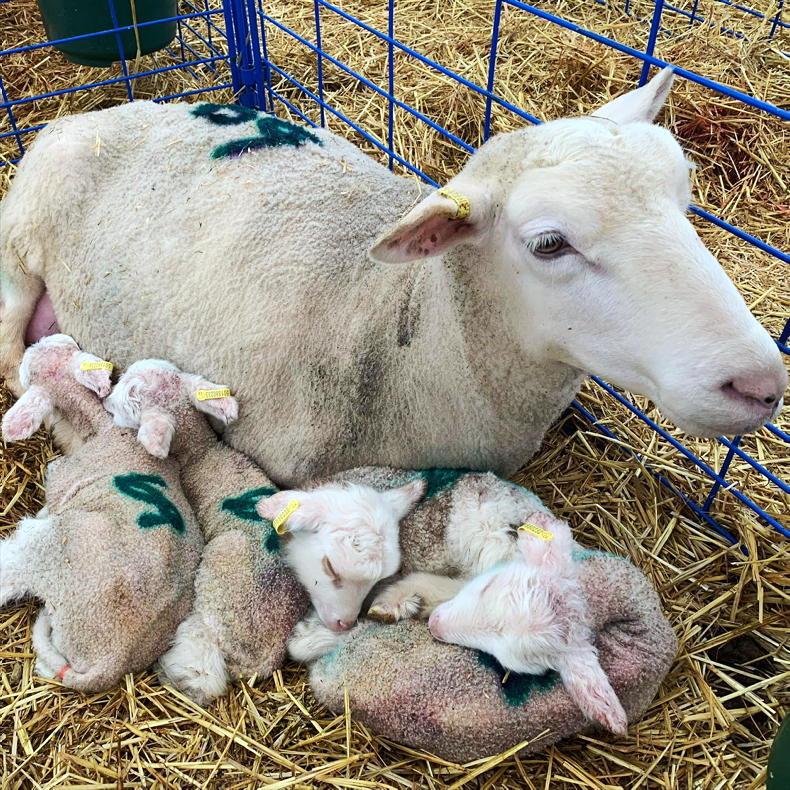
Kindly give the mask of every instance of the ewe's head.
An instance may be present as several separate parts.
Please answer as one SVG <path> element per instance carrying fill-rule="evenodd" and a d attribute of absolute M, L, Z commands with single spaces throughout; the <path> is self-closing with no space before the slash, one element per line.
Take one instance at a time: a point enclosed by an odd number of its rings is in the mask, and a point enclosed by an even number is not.
<path fill-rule="evenodd" d="M 75 399 L 105 397 L 111 389 L 111 367 L 94 355 L 81 351 L 72 337 L 62 334 L 56 334 L 41 339 L 25 351 L 20 368 L 20 380 L 26 391 L 13 407 L 4 416 L 2 424 L 3 437 L 8 441 L 15 441 L 27 438 L 33 434 L 56 407 L 75 403 Z"/>
<path fill-rule="evenodd" d="M 574 545 L 567 523 L 541 513 L 530 520 L 554 535 L 549 541 L 525 532 L 519 535 L 520 558 L 474 578 L 452 599 L 436 608 L 429 619 L 429 628 L 435 639 L 490 653 L 506 668 L 519 673 L 540 674 L 550 669 L 559 672 L 567 690 L 584 714 L 614 732 L 623 733 L 626 728 L 626 716 L 605 674 L 599 665 L 595 648 L 592 644 L 585 601 L 578 583 L 571 555 Z"/>
<path fill-rule="evenodd" d="M 690 197 L 689 166 L 679 145 L 670 133 L 652 123 L 669 93 L 672 72 L 664 70 L 645 86 L 613 100 L 589 117 L 563 119 L 490 139 L 448 185 L 449 192 L 431 194 L 379 238 L 370 253 L 377 261 L 397 263 L 440 255 L 459 245 L 468 245 L 466 254 L 458 256 L 461 276 L 474 280 L 475 298 L 484 302 L 479 310 L 504 322 L 504 333 L 520 342 L 527 357 L 597 374 L 624 388 L 651 397 L 681 428 L 701 436 L 738 433 L 755 429 L 779 411 L 787 377 L 777 347 L 751 314 L 730 280 L 698 236 L 686 215 Z"/>
<path fill-rule="evenodd" d="M 328 484 L 309 491 L 285 491 L 259 501 L 256 509 L 263 518 L 273 521 L 293 501 L 298 502 L 298 508 L 289 516 L 285 525 L 288 536 L 285 547 L 285 557 L 310 596 L 317 613 L 325 625 L 335 631 L 347 630 L 356 622 L 363 601 L 377 582 L 395 573 L 400 566 L 399 521 L 408 513 L 424 492 L 424 481 L 418 480 L 401 487 L 383 491 L 361 485 Z"/>
<path fill-rule="evenodd" d="M 198 375 L 183 372 L 169 362 L 149 359 L 136 362 L 123 374 L 104 403 L 119 427 L 138 429 L 138 439 L 148 452 L 157 457 L 163 458 L 168 455 L 178 421 L 195 408 L 223 424 L 229 424 L 238 418 L 238 405 L 236 399 L 229 395 L 216 396 L 226 388 L 211 382 Z"/>

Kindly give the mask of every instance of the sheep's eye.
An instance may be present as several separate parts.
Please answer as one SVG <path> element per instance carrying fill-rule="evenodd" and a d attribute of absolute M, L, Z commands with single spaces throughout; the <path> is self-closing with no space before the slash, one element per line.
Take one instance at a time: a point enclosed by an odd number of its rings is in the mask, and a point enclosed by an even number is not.
<path fill-rule="evenodd" d="M 331 578 L 333 585 L 338 588 L 342 586 L 342 580 L 339 574 L 335 570 L 327 556 L 324 556 L 322 560 L 322 566 L 327 575 Z"/>
<path fill-rule="evenodd" d="M 538 257 L 548 258 L 555 257 L 569 248 L 568 243 L 562 235 L 554 231 L 547 232 L 532 238 L 527 243 L 529 250 Z"/>

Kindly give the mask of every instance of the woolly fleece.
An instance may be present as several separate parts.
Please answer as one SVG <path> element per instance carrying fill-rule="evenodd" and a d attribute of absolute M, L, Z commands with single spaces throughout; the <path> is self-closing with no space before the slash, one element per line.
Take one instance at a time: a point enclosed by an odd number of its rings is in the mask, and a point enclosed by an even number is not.
<path fill-rule="evenodd" d="M 230 385 L 239 399 L 243 418 L 227 430 L 226 441 L 265 468 L 278 484 L 289 487 L 359 464 L 390 464 L 404 468 L 473 467 L 512 473 L 537 450 L 545 430 L 572 400 L 583 374 L 561 362 L 538 362 L 535 349 L 523 347 L 510 323 L 502 319 L 502 302 L 479 249 L 466 245 L 424 262 L 391 265 L 371 262 L 366 254 L 373 241 L 430 190 L 412 179 L 396 176 L 348 142 L 324 129 L 311 130 L 299 145 L 264 146 L 230 157 L 212 158 L 212 152 L 234 140 L 259 137 L 258 118 L 232 111 L 242 122 L 224 123 L 193 115 L 194 105 L 139 102 L 56 120 L 38 135 L 19 167 L 0 213 L 0 256 L 6 306 L 24 303 L 25 325 L 45 282 L 60 328 L 123 369 L 139 358 L 158 357 Z M 490 140 L 466 165 L 506 185 L 520 172 L 527 144 L 524 131 Z M 14 383 L 25 330 L 17 308 L 6 310 L 0 372 Z"/>
<path fill-rule="evenodd" d="M 500 752 L 530 738 L 524 752 L 536 751 L 590 727 L 561 684 L 548 677 L 511 676 L 503 685 L 503 673 L 487 655 L 434 641 L 423 622 L 403 621 L 393 625 L 364 622 L 336 650 L 312 664 L 309 679 L 317 700 L 340 715 L 344 709 L 344 689 L 347 689 L 352 716 L 379 735 L 460 763 Z M 652 701 L 675 656 L 678 641 L 661 611 L 657 594 L 640 571 L 625 560 L 596 552 L 585 553 L 580 568 L 581 582 L 591 610 L 600 661 L 632 723 L 638 720 Z"/>

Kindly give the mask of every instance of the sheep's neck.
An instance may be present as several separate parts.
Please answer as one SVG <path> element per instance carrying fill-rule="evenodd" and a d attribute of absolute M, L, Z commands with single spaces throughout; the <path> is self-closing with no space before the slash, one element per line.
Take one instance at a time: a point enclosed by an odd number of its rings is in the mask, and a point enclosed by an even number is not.
<path fill-rule="evenodd" d="M 175 431 L 170 450 L 171 454 L 176 456 L 181 464 L 185 467 L 200 463 L 202 459 L 216 447 L 218 440 L 206 417 L 195 410 L 192 406 L 188 405 L 178 410 L 175 415 L 176 424 Z"/>
<path fill-rule="evenodd" d="M 98 397 L 88 390 L 75 383 L 73 387 L 62 387 L 52 394 L 53 402 L 57 409 L 70 424 L 80 439 L 85 440 L 103 431 L 112 429 L 113 424 L 111 415 L 107 412 Z"/>

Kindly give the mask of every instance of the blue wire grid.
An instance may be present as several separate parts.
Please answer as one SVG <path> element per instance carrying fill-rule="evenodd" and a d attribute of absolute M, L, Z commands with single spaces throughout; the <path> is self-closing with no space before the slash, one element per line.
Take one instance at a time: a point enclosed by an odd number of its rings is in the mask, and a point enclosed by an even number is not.
<path fill-rule="evenodd" d="M 475 146 L 396 95 L 395 56 L 407 57 L 482 98 L 481 120 L 483 140 L 491 134 L 494 108 L 500 108 L 531 124 L 542 121 L 496 94 L 498 48 L 504 9 L 524 13 L 612 49 L 641 64 L 638 84 L 645 84 L 651 68 L 673 65 L 677 76 L 784 122 L 790 119 L 788 110 L 655 56 L 656 44 L 680 20 L 689 25 L 717 25 L 709 10 L 720 4 L 742 14 L 743 29 L 719 25 L 719 33 L 741 39 L 757 36 L 776 45 L 779 56 L 790 59 L 790 54 L 781 48 L 790 26 L 784 13 L 784 0 L 774 0 L 759 9 L 731 0 L 676 0 L 675 4 L 661 0 L 585 0 L 611 8 L 644 22 L 645 39 L 643 48 L 632 47 L 552 13 L 555 3 L 493 0 L 487 84 L 476 84 L 399 40 L 396 35 L 396 0 L 388 0 L 387 30 L 379 30 L 328 0 L 313 0 L 314 27 L 308 39 L 268 12 L 262 0 L 181 0 L 178 16 L 139 25 L 176 20 L 178 34 L 172 46 L 156 56 L 156 65 L 134 71 L 133 53 L 124 53 L 120 34 L 132 26 L 120 26 L 88 36 L 115 33 L 121 57 L 118 74 L 36 95 L 11 96 L 2 75 L 4 63 L 11 57 L 27 56 L 85 36 L 0 49 L 0 124 L 5 115 L 5 129 L 0 125 L 0 144 L 12 137 L 15 151 L 1 165 L 16 162 L 24 153 L 27 140 L 45 124 L 24 125 L 25 107 L 70 94 L 120 85 L 127 100 L 134 100 L 137 81 L 178 70 L 187 73 L 195 86 L 153 97 L 159 102 L 231 89 L 238 103 L 274 113 L 283 107 L 311 126 L 325 126 L 330 118 L 340 121 L 386 155 L 390 168 L 398 166 L 437 187 L 437 182 L 394 149 L 395 113 L 406 112 L 464 151 L 472 154 Z M 604 380 L 591 378 L 608 396 L 654 431 L 709 482 L 708 491 L 688 492 L 654 468 L 638 450 L 629 448 L 610 425 L 577 400 L 571 405 L 574 412 L 632 456 L 715 531 L 733 544 L 739 541 L 713 514 L 720 497 L 731 497 L 785 537 L 790 537 L 790 529 L 726 478 L 734 460 L 745 463 L 775 489 L 777 502 L 789 502 L 790 485 L 742 447 L 741 437 L 717 439 L 726 450 L 724 460 L 715 469 Z M 349 24 L 379 40 L 387 49 L 387 85 L 382 87 L 323 48 L 322 25 Z M 325 68 L 329 64 L 387 102 L 386 130 L 380 137 L 325 100 Z M 273 33 L 287 36 L 314 55 L 316 80 L 313 90 L 268 56 L 267 36 Z M 790 256 L 768 242 L 698 206 L 690 206 L 691 213 L 788 265 Z M 775 342 L 783 354 L 790 355 L 790 317 Z M 771 423 L 764 430 L 790 448 L 790 435 Z M 317 108 L 317 119 L 293 102 L 294 92 Z M 114 20 L 116 3 L 124 0 L 107 0 Z"/>

